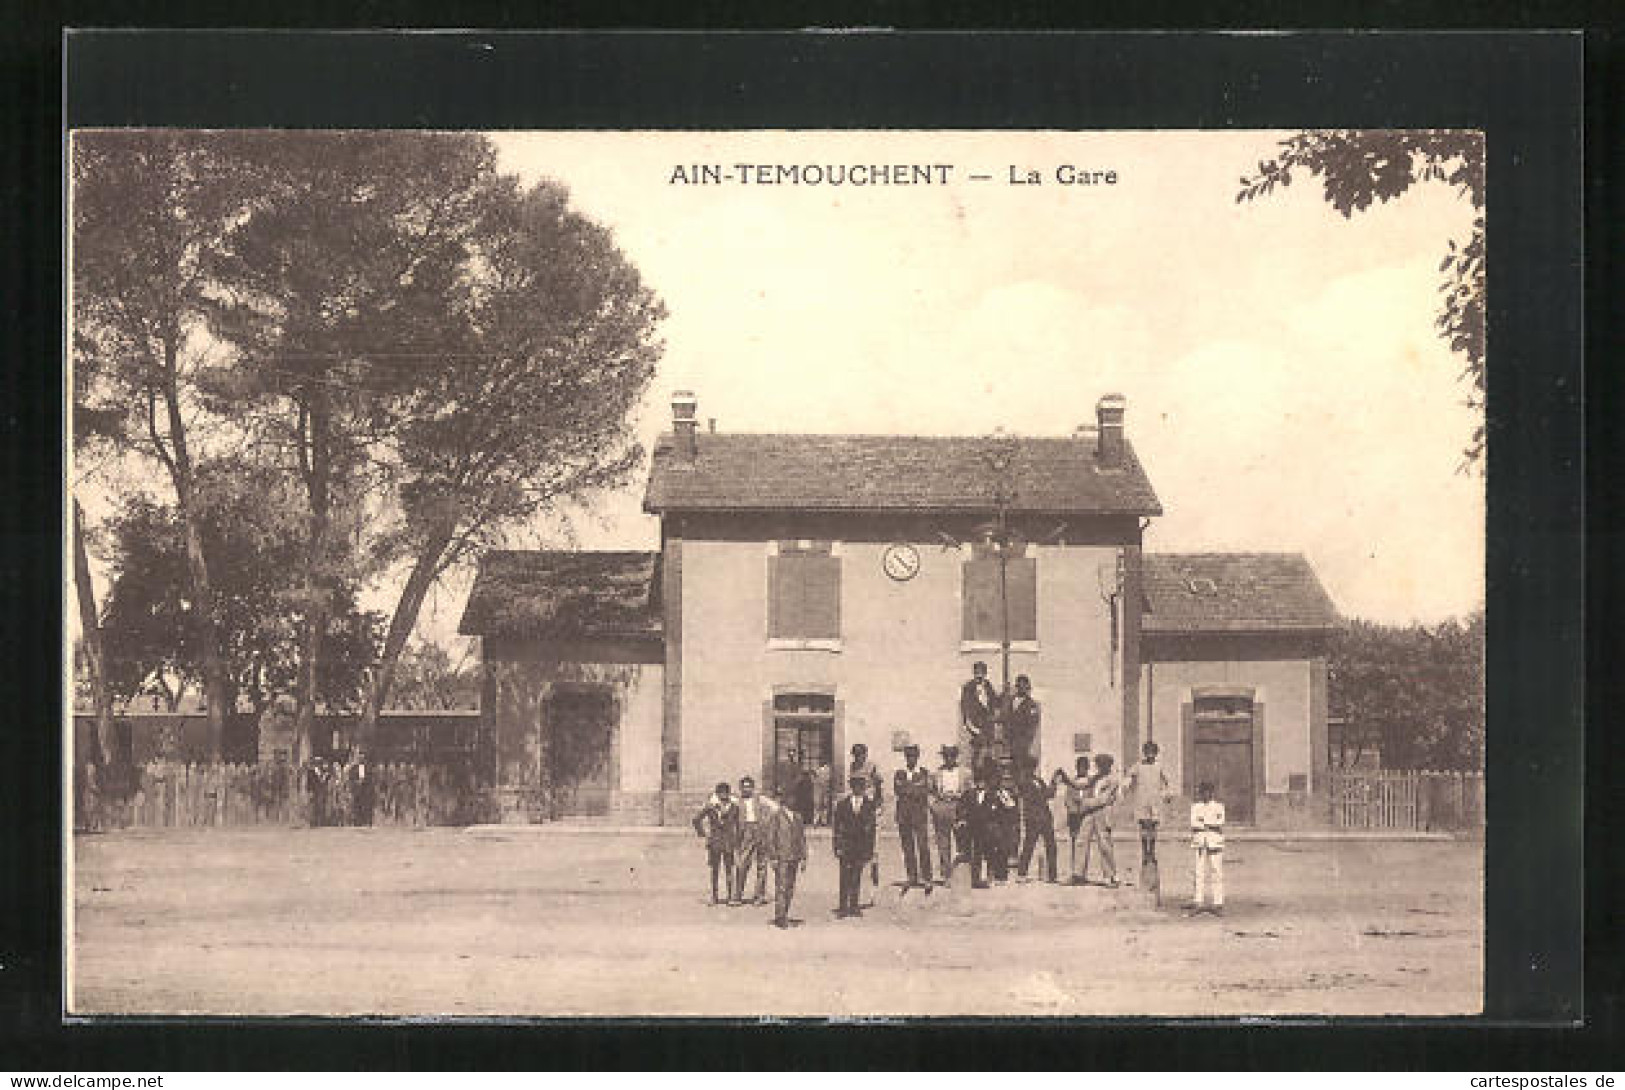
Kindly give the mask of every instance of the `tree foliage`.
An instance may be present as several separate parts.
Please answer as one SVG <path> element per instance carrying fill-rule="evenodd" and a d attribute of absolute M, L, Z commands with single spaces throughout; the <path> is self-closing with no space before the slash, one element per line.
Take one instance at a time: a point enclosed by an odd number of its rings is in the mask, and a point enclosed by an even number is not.
<path fill-rule="evenodd" d="M 609 232 L 574 212 L 563 189 L 547 181 L 523 190 L 510 179 L 491 179 L 472 235 L 466 295 L 459 301 L 465 341 L 432 377 L 409 391 L 393 441 L 397 520 L 374 542 L 381 555 L 406 562 L 408 570 L 390 626 L 368 716 L 368 728 L 387 700 L 396 660 L 411 633 L 428 590 L 444 571 L 546 510 L 625 483 L 641 463 L 643 453 L 631 430 L 631 415 L 648 384 L 660 351 L 654 332 L 665 311 L 615 246 Z"/>
<path fill-rule="evenodd" d="M 1290 185 L 1295 172 L 1320 178 L 1326 200 L 1345 217 L 1399 197 L 1421 182 L 1447 185 L 1471 203 L 1476 214 L 1467 240 L 1451 240 L 1441 261 L 1440 310 L 1435 322 L 1440 335 L 1463 360 L 1462 379 L 1468 386 L 1467 405 L 1482 414 L 1485 394 L 1485 153 L 1482 133 L 1464 130 L 1315 130 L 1300 132 L 1282 141 L 1276 157 L 1259 163 L 1256 175 L 1241 178 L 1237 201 L 1249 201 Z M 1486 436 L 1483 422 L 1476 424 L 1464 452 L 1464 464 L 1482 466 Z"/>
<path fill-rule="evenodd" d="M 1356 620 L 1334 638 L 1329 661 L 1329 713 L 1345 720 L 1344 753 L 1333 755 L 1352 765 L 1362 749 L 1380 748 L 1385 766 L 1470 770 L 1483 768 L 1485 714 L 1485 616 L 1480 610 L 1463 621 L 1452 620 L 1437 625 L 1387 626 Z"/>
<path fill-rule="evenodd" d="M 266 439 L 287 449 L 306 488 L 312 548 L 329 530 L 323 508 L 329 490 L 344 483 L 380 496 L 378 516 L 364 528 L 362 549 L 403 576 L 368 701 L 365 734 L 387 700 L 396 665 L 430 589 L 446 570 L 498 535 L 559 503 L 625 482 L 642 459 L 628 422 L 659 356 L 652 332 L 664 313 L 604 230 L 573 211 L 562 188 L 546 182 L 528 188 L 496 173 L 490 144 L 467 134 L 334 134 L 289 154 L 264 152 L 285 177 L 227 239 L 216 271 L 226 290 L 211 312 L 212 328 L 239 351 L 235 394 L 249 393 Z M 313 573 L 311 595 L 321 593 L 321 573 Z"/>
<path fill-rule="evenodd" d="M 224 236 L 208 269 L 216 285 L 207 305 L 211 331 L 234 349 L 231 366 L 213 385 L 215 394 L 247 412 L 256 437 L 303 487 L 304 532 L 298 746 L 302 753 L 313 724 L 328 624 L 344 574 L 331 566 L 342 557 L 334 514 L 341 494 L 363 494 L 378 485 L 379 452 L 394 426 L 402 394 L 423 380 L 458 341 L 457 297 L 482 180 L 495 159 L 487 141 L 471 135 L 376 132 L 232 134 L 231 149 L 261 181 L 255 202 Z"/>
<path fill-rule="evenodd" d="M 438 643 L 425 642 L 409 645 L 400 656 L 390 707 L 409 710 L 473 710 L 479 707 L 480 681 L 478 671 L 463 663 L 454 662 L 448 650 Z"/>
<path fill-rule="evenodd" d="M 143 130 L 76 132 L 72 145 L 72 299 L 75 426 L 88 434 L 99 434 L 163 466 L 186 537 L 187 578 L 192 599 L 201 605 L 190 614 L 203 672 L 213 749 L 220 751 L 227 703 L 226 681 L 201 522 L 194 496 L 199 452 L 193 381 L 204 358 L 199 333 L 211 281 L 208 273 L 215 245 L 252 196 L 252 180 L 234 157 L 220 154 L 213 133 Z"/>
<path fill-rule="evenodd" d="M 497 172 L 492 144 L 479 135 L 402 132 L 117 133 L 75 147 L 75 342 L 88 374 L 107 374 L 109 397 L 84 406 L 123 415 L 174 483 L 174 512 L 187 534 L 185 603 L 146 601 L 219 643 L 239 692 L 290 684 L 307 737 L 337 618 L 371 578 L 398 578 L 398 597 L 363 687 L 365 720 L 375 722 L 427 594 L 448 568 L 538 517 L 626 481 L 642 460 L 629 421 L 653 373 L 663 310 L 605 229 L 577 213 L 556 183 L 524 185 Z M 274 568 L 278 578 L 213 587 L 212 564 L 236 564 Z M 118 220 L 120 190 L 133 196 L 130 223 Z M 250 676 L 241 672 L 247 662 L 277 664 Z M 226 614 L 247 610 L 262 618 L 256 625 Z M 194 449 L 198 433 L 214 439 L 208 452 Z M 141 530 L 162 539 L 156 515 Z M 237 501 L 258 495 L 260 508 L 244 510 Z M 284 678 L 289 646 L 298 674 Z"/>
<path fill-rule="evenodd" d="M 276 695 L 292 691 L 300 662 L 296 563 L 304 535 L 277 493 L 278 482 L 268 473 L 235 464 L 208 467 L 205 541 L 216 575 L 214 587 L 231 699 L 242 695 L 257 713 Z M 110 522 L 112 584 L 102 620 L 114 692 L 124 699 L 156 689 L 173 703 L 185 688 L 199 684 L 202 670 L 191 616 L 195 608 L 186 574 L 184 530 L 173 508 L 140 496 L 127 499 Z M 358 608 L 354 584 L 341 587 L 326 627 L 327 656 L 319 679 L 318 698 L 329 707 L 355 707 L 360 701 L 379 641 L 381 617 Z"/>

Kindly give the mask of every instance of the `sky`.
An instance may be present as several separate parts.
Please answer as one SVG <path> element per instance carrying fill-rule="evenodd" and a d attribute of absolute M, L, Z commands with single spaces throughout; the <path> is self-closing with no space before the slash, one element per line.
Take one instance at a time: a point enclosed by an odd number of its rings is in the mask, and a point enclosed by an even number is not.
<path fill-rule="evenodd" d="M 1466 240 L 1473 210 L 1446 187 L 1432 182 L 1346 220 L 1325 202 L 1317 182 L 1304 176 L 1265 199 L 1236 203 L 1240 180 L 1273 152 L 1281 132 L 885 132 L 597 132 L 493 134 L 503 171 L 562 182 L 578 209 L 605 226 L 670 312 L 660 331 L 666 348 L 638 421 L 646 447 L 669 425 L 671 392 L 690 389 L 720 431 L 829 432 L 1062 435 L 1094 419 L 1096 401 L 1110 391 L 1127 396 L 1126 430 L 1166 511 L 1145 533 L 1149 551 L 1259 550 L 1305 552 L 1343 615 L 1393 623 L 1440 621 L 1483 604 L 1484 480 L 1458 470 L 1474 420 L 1458 378 L 1462 363 L 1436 335 L 1438 265 L 1451 239 Z M 573 517 L 567 533 L 551 521 L 513 534 L 513 547 L 657 548 L 659 522 L 641 511 L 642 480 Z M 927 164 L 953 167 L 946 185 L 843 187 L 739 184 L 737 164 Z M 451 578 L 426 602 L 418 635 L 451 642 L 469 589 L 467 574 Z M 719 185 L 673 184 L 674 170 L 716 163 L 736 179 Z M 1116 173 L 1112 185 L 1058 185 L 1059 167 Z M 374 608 L 392 608 L 395 588 L 378 588 L 364 600 Z"/>
<path fill-rule="evenodd" d="M 1127 397 L 1126 429 L 1166 510 L 1146 532 L 1148 551 L 1252 550 L 1305 552 L 1342 613 L 1390 623 L 1437 622 L 1483 604 L 1484 480 L 1458 471 L 1473 421 L 1457 358 L 1436 335 L 1438 265 L 1451 239 L 1466 239 L 1473 210 L 1446 187 L 1432 183 L 1345 220 L 1306 176 L 1260 201 L 1236 203 L 1239 183 L 1285 134 L 1261 132 L 617 132 L 496 134 L 502 170 L 564 183 L 578 209 L 604 224 L 667 307 L 665 351 L 640 418 L 646 444 L 669 425 L 671 391 L 694 390 L 701 418 L 733 432 L 1064 433 L 1092 421 L 1099 396 L 1118 391 Z M 872 187 L 740 184 L 735 164 L 951 164 L 948 185 Z M 642 481 L 575 521 L 573 543 L 584 548 L 657 548 L 658 522 L 640 511 Z M 457 579 L 425 610 L 424 633 L 453 632 L 467 588 Z M 736 177 L 720 185 L 672 184 L 674 168 L 714 162 Z M 1116 185 L 1057 185 L 1060 166 L 1117 173 Z M 558 533 L 542 528 L 515 538 L 519 545 L 565 547 Z"/>

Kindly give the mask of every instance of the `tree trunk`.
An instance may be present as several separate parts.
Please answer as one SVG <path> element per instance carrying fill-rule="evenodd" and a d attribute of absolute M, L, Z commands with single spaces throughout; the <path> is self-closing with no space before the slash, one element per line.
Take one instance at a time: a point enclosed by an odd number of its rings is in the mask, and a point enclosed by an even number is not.
<path fill-rule="evenodd" d="M 325 610 L 321 603 L 322 590 L 314 576 L 307 576 L 305 583 L 307 602 L 304 631 L 294 746 L 296 762 L 301 763 L 311 755 L 314 743 L 318 694 L 318 677 L 323 628 L 326 622 Z"/>
<path fill-rule="evenodd" d="M 442 559 L 451 541 L 452 529 L 434 532 L 418 556 L 400 595 L 388 628 L 378 667 L 364 705 L 359 731 L 361 745 L 370 752 L 376 733 L 378 719 L 388 700 L 401 654 L 415 626 L 423 604 L 439 573 Z"/>
<path fill-rule="evenodd" d="M 73 499 L 73 516 L 74 575 L 83 642 L 90 671 L 95 719 L 95 753 L 91 756 L 98 766 L 105 767 L 111 764 L 117 751 L 112 699 L 106 676 L 104 649 L 84 533 L 82 508 L 78 500 Z M 80 763 L 76 754 L 75 764 Z"/>
<path fill-rule="evenodd" d="M 188 574 L 198 611 L 197 638 L 208 727 L 210 756 L 217 761 L 222 757 L 225 718 L 230 700 L 223 657 L 220 652 L 211 581 L 204 552 L 199 518 L 183 504 L 180 509 L 185 527 Z"/>
<path fill-rule="evenodd" d="M 179 394 L 179 333 L 172 333 L 164 341 L 165 373 L 162 385 L 169 439 L 168 465 L 176 495 L 177 509 L 185 530 L 187 572 L 197 616 L 197 636 L 208 727 L 210 756 L 220 760 L 229 695 L 224 663 L 220 650 L 216 609 L 203 541 L 201 513 L 196 510 L 193 491 L 193 469 Z M 153 441 L 162 457 L 161 445 L 154 429 Z"/>
<path fill-rule="evenodd" d="M 319 689 L 321 649 L 328 616 L 326 581 L 323 577 L 330 520 L 330 465 L 328 445 L 328 411 L 325 392 L 318 386 L 309 396 L 305 441 L 307 451 L 306 482 L 310 511 L 304 579 L 305 609 L 302 657 L 294 745 L 296 765 L 308 758 L 313 744 Z"/>

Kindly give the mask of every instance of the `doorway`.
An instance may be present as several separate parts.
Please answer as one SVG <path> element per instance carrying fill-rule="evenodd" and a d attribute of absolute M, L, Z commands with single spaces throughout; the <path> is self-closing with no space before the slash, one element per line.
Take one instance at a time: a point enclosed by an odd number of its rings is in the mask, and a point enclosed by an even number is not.
<path fill-rule="evenodd" d="M 611 792 L 617 784 L 616 751 L 617 710 L 614 695 L 607 687 L 572 687 L 555 688 L 544 700 L 543 721 L 546 743 L 543 749 L 544 781 L 550 783 L 549 811 L 552 817 L 604 816 L 609 813 Z"/>
<path fill-rule="evenodd" d="M 1225 806 L 1227 823 L 1251 824 L 1255 817 L 1254 745 L 1254 698 L 1246 695 L 1197 696 L 1194 701 L 1192 763 L 1187 785 L 1194 799 L 1197 784 L 1208 781 L 1214 785 L 1215 798 Z"/>
<path fill-rule="evenodd" d="M 773 698 L 773 750 L 769 774 L 777 797 L 799 808 L 817 808 L 828 801 L 831 785 L 824 778 L 839 775 L 832 762 L 835 702 L 833 695 L 810 693 L 779 693 Z"/>

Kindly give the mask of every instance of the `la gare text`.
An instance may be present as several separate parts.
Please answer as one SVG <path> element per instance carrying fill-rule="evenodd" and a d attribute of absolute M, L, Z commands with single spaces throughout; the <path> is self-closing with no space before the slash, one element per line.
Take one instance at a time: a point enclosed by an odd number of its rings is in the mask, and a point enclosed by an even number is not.
<path fill-rule="evenodd" d="M 1011 164 L 1003 172 L 967 170 L 951 164 L 809 164 L 698 163 L 674 165 L 669 172 L 668 184 L 687 186 L 944 186 L 961 182 L 969 184 L 1003 184 L 1013 186 L 1060 185 L 1115 186 L 1120 176 L 1116 169 L 1095 169 L 1067 163 L 1043 170 Z"/>

